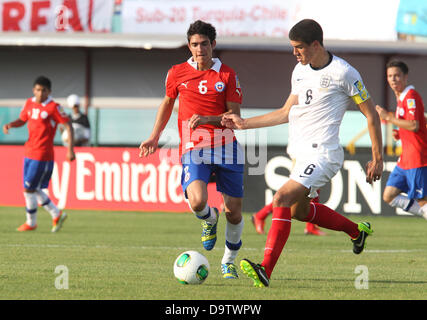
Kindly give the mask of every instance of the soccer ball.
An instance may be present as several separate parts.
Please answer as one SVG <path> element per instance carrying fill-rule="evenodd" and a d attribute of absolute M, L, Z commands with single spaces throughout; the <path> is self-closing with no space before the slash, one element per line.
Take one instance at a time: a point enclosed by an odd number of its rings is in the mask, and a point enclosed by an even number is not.
<path fill-rule="evenodd" d="M 209 263 L 206 257 L 196 251 L 187 251 L 180 254 L 177 258 L 174 263 L 174 274 L 180 283 L 185 284 L 201 284 L 205 281 L 208 276 L 210 268 Z"/>

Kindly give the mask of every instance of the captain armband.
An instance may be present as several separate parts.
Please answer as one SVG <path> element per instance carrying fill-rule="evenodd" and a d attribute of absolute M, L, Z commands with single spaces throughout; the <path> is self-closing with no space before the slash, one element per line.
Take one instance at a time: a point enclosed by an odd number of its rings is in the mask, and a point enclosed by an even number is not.
<path fill-rule="evenodd" d="M 357 94 L 351 97 L 354 102 L 358 105 L 364 102 L 370 98 L 370 96 L 367 90 L 361 81 L 357 80 L 354 84 L 358 92 Z"/>

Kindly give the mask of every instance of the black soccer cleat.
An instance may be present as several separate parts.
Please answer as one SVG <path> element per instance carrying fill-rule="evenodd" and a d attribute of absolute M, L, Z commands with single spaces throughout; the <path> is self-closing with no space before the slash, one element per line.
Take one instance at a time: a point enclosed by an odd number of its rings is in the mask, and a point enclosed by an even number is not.
<path fill-rule="evenodd" d="M 373 233 L 373 231 L 369 222 L 362 222 L 358 224 L 358 228 L 360 232 L 358 237 L 356 239 L 352 239 L 353 247 L 353 251 L 355 254 L 359 254 L 364 250 L 366 242 L 366 238 L 371 234 Z"/>
<path fill-rule="evenodd" d="M 243 273 L 253 280 L 253 283 L 255 287 L 268 287 L 269 285 L 269 279 L 267 275 L 264 267 L 259 264 L 256 264 L 247 259 L 243 259 L 240 263 L 241 271 L 242 269 Z"/>

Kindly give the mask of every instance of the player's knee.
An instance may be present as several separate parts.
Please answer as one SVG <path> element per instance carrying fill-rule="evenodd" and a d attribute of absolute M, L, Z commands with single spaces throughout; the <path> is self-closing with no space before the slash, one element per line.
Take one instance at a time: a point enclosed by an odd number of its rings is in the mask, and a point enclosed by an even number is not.
<path fill-rule="evenodd" d="M 205 208 L 207 203 L 199 200 L 198 201 L 192 202 L 190 202 L 191 209 L 196 212 L 200 212 L 201 211 Z"/>
<path fill-rule="evenodd" d="M 389 205 L 395 197 L 395 196 L 390 195 L 390 194 L 385 193 L 384 192 L 383 197 L 384 202 L 388 203 Z"/>
<path fill-rule="evenodd" d="M 277 191 L 273 197 L 273 202 L 272 200 L 273 206 L 274 207 L 290 207 L 290 205 L 287 201 L 287 198 L 283 192 Z"/>

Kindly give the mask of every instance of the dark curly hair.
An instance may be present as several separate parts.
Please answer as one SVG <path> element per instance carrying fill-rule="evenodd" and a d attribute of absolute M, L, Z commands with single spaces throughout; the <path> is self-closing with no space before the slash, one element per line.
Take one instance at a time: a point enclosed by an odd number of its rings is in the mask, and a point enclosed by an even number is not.
<path fill-rule="evenodd" d="M 196 34 L 204 35 L 208 37 L 211 43 L 216 40 L 216 31 L 215 27 L 208 23 L 204 22 L 200 20 L 197 20 L 189 26 L 189 28 L 187 32 L 187 39 L 189 43 L 191 36 L 195 35 Z"/>

